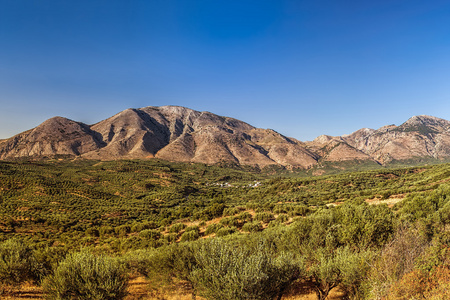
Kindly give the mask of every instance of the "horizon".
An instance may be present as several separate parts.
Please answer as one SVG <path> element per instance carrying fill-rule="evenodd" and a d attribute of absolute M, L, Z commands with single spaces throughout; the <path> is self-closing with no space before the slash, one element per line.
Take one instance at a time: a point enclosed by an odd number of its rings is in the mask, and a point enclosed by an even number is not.
<path fill-rule="evenodd" d="M 366 2 L 356 1 L 321 3 L 314 1 L 229 1 L 222 3 L 199 0 L 193 2 L 173 1 L 83 1 L 61 3 L 55 0 L 29 1 L 5 0 L 0 3 L 0 87 L 1 91 L 0 140 L 35 127 L 53 116 L 60 116 L 88 124 L 93 124 L 129 108 L 176 105 L 238 119 L 259 128 L 270 128 L 286 136 L 307 142 L 322 134 L 334 136 L 349 134 L 361 128 L 378 128 L 391 124 L 399 125 L 415 115 L 428 115 L 450 120 L 450 88 L 446 80 L 450 75 L 450 3 L 443 1 L 428 3 L 416 0 Z"/>

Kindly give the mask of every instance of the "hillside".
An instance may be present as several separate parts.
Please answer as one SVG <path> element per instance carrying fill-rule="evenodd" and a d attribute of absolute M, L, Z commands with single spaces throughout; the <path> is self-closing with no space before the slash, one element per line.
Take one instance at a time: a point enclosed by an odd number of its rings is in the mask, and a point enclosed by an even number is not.
<path fill-rule="evenodd" d="M 169 298 L 174 292 L 179 297 L 200 295 L 204 299 L 241 299 L 235 295 L 264 295 L 263 299 L 273 299 L 273 293 L 298 299 L 315 295 L 321 300 L 331 293 L 342 299 L 394 299 L 407 293 L 414 296 L 408 299 L 447 299 L 449 266 L 449 190 L 450 164 L 420 167 L 378 170 L 315 177 L 289 178 L 248 170 L 193 163 L 172 163 L 155 159 L 106 161 L 84 160 L 67 160 L 0 162 L 0 254 L 6 257 L 16 256 L 0 265 L 0 279 L 7 288 L 0 292 L 1 297 L 22 294 L 30 283 L 16 293 L 17 284 L 30 280 L 45 282 L 39 298 L 53 294 L 55 280 L 75 277 L 74 272 L 92 272 L 92 264 L 86 263 L 81 268 L 71 255 L 92 259 L 108 259 L 98 253 L 114 255 L 113 263 L 127 275 L 111 274 L 115 280 L 133 282 L 133 276 L 139 276 L 142 286 L 150 285 L 143 299 Z M 90 287 L 103 291 L 96 274 L 88 283 Z M 414 283 L 419 280 L 424 283 L 420 291 Z M 67 273 L 57 271 L 67 267 Z M 221 297 L 222 292 L 232 296 Z"/>
<path fill-rule="evenodd" d="M 392 125 L 384 126 L 376 130 L 367 128 L 360 129 L 350 134 L 336 137 L 323 135 L 306 144 L 311 151 L 319 154 L 322 158 L 318 161 L 326 162 L 349 161 L 349 160 L 370 161 L 385 165 L 402 161 L 409 162 L 430 160 L 436 162 L 440 160 L 445 161 L 450 158 L 450 121 L 429 116 L 413 116 L 402 124 L 398 126 Z"/>
<path fill-rule="evenodd" d="M 257 128 L 239 120 L 177 106 L 150 107 L 136 109 L 128 109 L 93 125 L 88 125 L 61 117 L 51 118 L 33 129 L 26 131 L 8 139 L 0 140 L 0 160 L 12 160 L 20 158 L 40 158 L 65 157 L 106 160 L 127 159 L 148 159 L 157 158 L 169 161 L 206 163 L 210 165 L 219 164 L 249 165 L 261 167 L 276 166 L 288 169 L 314 169 L 321 173 L 324 166 L 333 165 L 339 169 L 347 169 L 349 165 L 364 166 L 370 168 L 402 162 L 410 164 L 445 161 L 450 158 L 450 121 L 428 116 L 414 116 L 399 126 L 392 125 L 384 126 L 377 130 L 364 128 L 351 134 L 335 137 L 323 135 L 310 142 L 305 143 L 285 136 L 273 130 Z"/>
<path fill-rule="evenodd" d="M 63 118 L 56 117 L 46 121 L 37 127 L 6 140 L 0 142 L 0 159 L 10 159 L 24 157 L 50 157 L 58 155 L 106 160 L 141 158 L 159 158 L 171 161 L 198 162 L 210 164 L 223 163 L 264 166 L 271 165 L 291 166 L 303 168 L 308 168 L 317 163 L 317 155 L 307 150 L 301 142 L 286 137 L 274 131 L 256 128 L 244 122 L 231 118 L 219 116 L 208 112 L 199 112 L 184 107 L 165 106 L 161 107 L 147 107 L 139 109 L 127 109 L 112 117 L 91 126 Z"/>

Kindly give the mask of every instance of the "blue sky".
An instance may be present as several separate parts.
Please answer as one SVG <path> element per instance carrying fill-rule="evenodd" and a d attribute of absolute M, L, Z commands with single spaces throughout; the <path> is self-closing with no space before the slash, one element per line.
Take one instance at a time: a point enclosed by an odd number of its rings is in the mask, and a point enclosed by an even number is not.
<path fill-rule="evenodd" d="M 425 114 L 450 119 L 450 1 L 396 0 L 383 1 L 259 0 L 132 0 L 0 0 L 0 138 L 5 138 L 36 126 L 47 119 L 57 115 L 92 124 L 130 107 L 178 105 L 240 119 L 258 127 L 271 128 L 283 134 L 302 140 L 310 140 L 321 134 L 339 135 L 349 133 L 363 127 L 377 128 L 389 124 L 400 124 L 413 115 Z"/>

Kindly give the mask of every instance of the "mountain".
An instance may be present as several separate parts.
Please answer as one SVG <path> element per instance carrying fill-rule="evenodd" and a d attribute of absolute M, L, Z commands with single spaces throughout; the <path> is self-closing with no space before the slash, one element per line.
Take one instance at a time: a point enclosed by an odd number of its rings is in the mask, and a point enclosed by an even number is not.
<path fill-rule="evenodd" d="M 412 117 L 399 126 L 391 125 L 381 127 L 377 130 L 365 128 L 361 129 L 350 134 L 336 137 L 326 136 L 320 136 L 313 141 L 307 143 L 310 150 L 320 154 L 323 160 L 346 160 L 351 159 L 368 160 L 372 160 L 382 164 L 387 164 L 394 161 L 408 160 L 421 158 L 440 159 L 442 160 L 450 158 L 450 122 L 446 120 L 430 116 L 422 115 Z M 335 146 L 339 144 L 338 148 Z"/>
<path fill-rule="evenodd" d="M 221 116 L 208 112 L 201 112 L 178 106 L 170 106 L 154 107 L 150 106 L 138 109 L 127 109 L 107 119 L 93 125 L 88 125 L 61 117 L 51 118 L 33 129 L 26 131 L 8 139 L 0 140 L 0 159 L 7 159 L 63 156 L 102 160 L 158 158 L 171 161 L 190 162 L 199 162 L 208 164 L 227 163 L 261 166 L 277 165 L 289 168 L 301 168 L 306 169 L 328 163 L 356 162 L 373 165 L 415 159 L 450 159 L 450 121 L 429 116 L 414 116 L 399 126 L 392 125 L 384 126 L 376 130 L 364 128 L 347 135 L 337 137 L 322 135 L 310 142 L 303 142 L 285 136 L 273 130 L 257 128 L 236 119 Z"/>
<path fill-rule="evenodd" d="M 146 107 L 138 109 L 128 109 L 94 125 L 88 125 L 60 117 L 51 118 L 35 128 L 0 142 L 0 159 L 10 159 L 24 157 L 36 157 L 62 155 L 103 160 L 142 158 L 158 158 L 172 161 L 197 162 L 212 164 L 223 162 L 257 166 L 279 165 L 289 167 L 309 168 L 317 163 L 318 156 L 307 149 L 302 142 L 284 136 L 272 130 L 256 128 L 244 122 L 231 118 L 219 116 L 209 112 L 201 112 L 178 106 L 164 106 L 162 107 Z"/>
<path fill-rule="evenodd" d="M 54 117 L 44 122 L 35 128 L 19 134 L 11 138 L 0 141 L 0 159 L 6 159 L 22 157 L 36 157 L 60 155 L 78 156 L 83 153 L 91 151 L 103 146 L 100 136 L 96 132 L 92 131 L 88 125 L 60 117 Z"/>

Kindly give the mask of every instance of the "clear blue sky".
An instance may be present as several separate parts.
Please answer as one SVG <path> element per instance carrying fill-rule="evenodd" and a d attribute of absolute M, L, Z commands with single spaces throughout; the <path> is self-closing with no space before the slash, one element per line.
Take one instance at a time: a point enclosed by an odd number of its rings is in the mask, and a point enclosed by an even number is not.
<path fill-rule="evenodd" d="M 48 118 L 57 115 L 92 124 L 130 107 L 178 105 L 240 119 L 258 127 L 271 128 L 283 134 L 302 140 L 310 140 L 321 134 L 339 135 L 349 133 L 363 127 L 377 128 L 387 124 L 399 124 L 414 115 L 425 114 L 450 119 L 450 1 L 398 0 L 365 1 L 277 0 L 131 0 L 0 0 L 0 139 L 36 126 Z"/>

